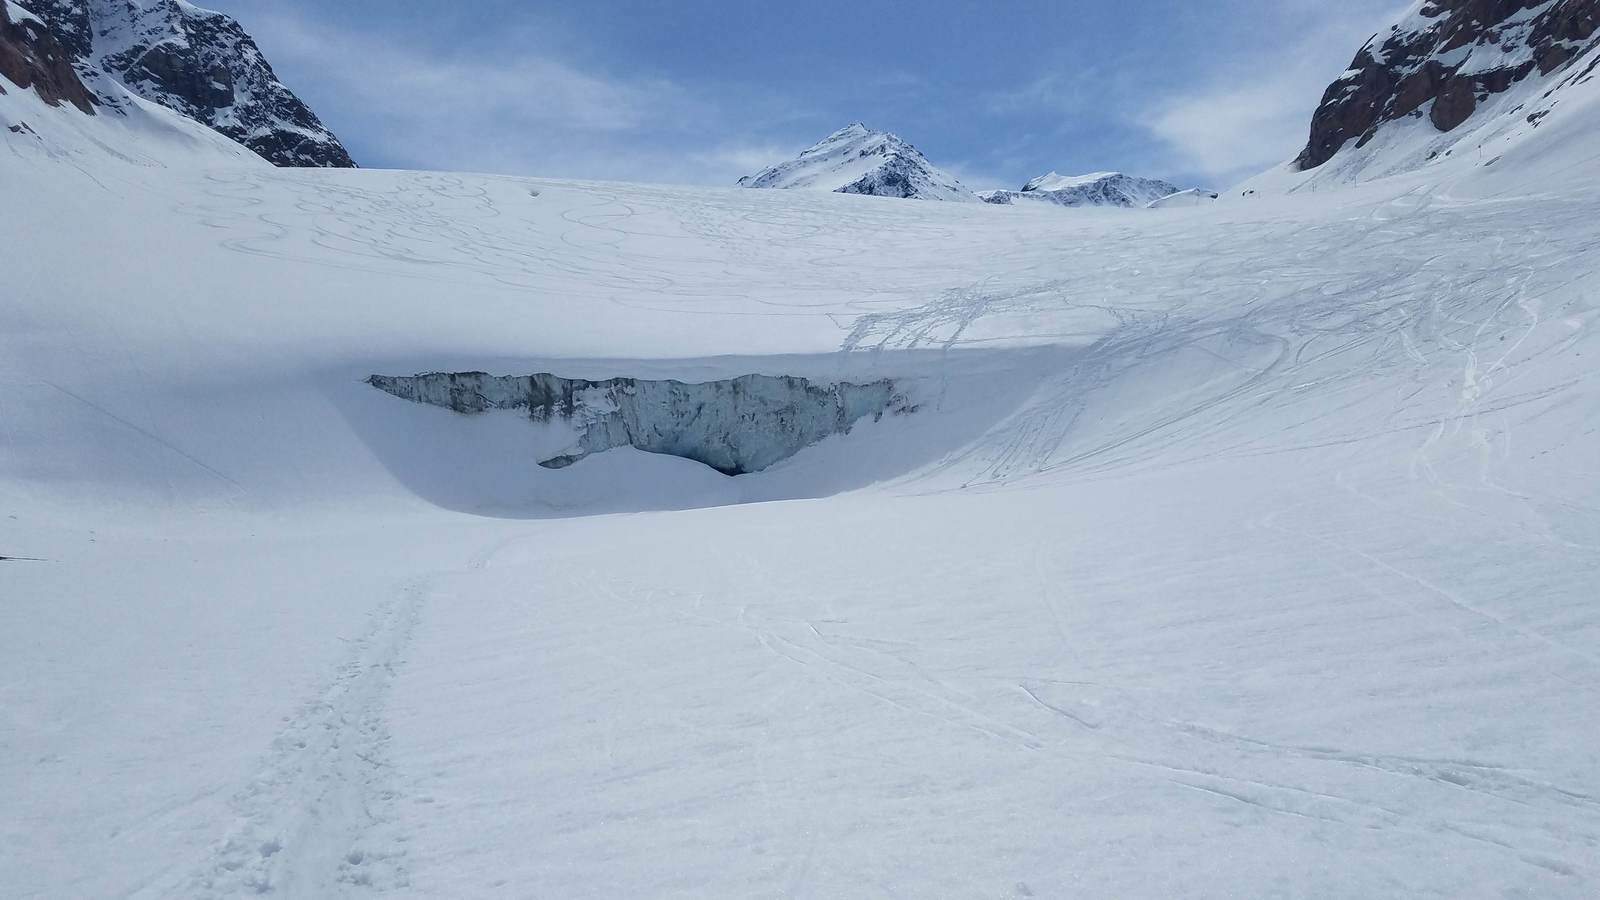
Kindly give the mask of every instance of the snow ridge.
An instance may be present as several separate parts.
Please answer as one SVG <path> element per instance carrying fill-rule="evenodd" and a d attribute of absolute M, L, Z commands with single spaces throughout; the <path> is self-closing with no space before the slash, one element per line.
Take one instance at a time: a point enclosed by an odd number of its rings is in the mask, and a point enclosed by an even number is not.
<path fill-rule="evenodd" d="M 769 167 L 754 175 L 741 178 L 737 184 L 749 188 L 803 189 L 901 198 L 965 202 L 975 202 L 979 198 L 951 175 L 935 166 L 916 148 L 892 133 L 872 130 L 858 121 L 840 129 L 802 152 L 794 159 Z"/>
<path fill-rule="evenodd" d="M 1146 207 L 1150 209 L 1160 209 L 1205 206 L 1217 200 L 1219 196 L 1218 192 L 1196 188 L 1176 192 L 1152 201 Z"/>

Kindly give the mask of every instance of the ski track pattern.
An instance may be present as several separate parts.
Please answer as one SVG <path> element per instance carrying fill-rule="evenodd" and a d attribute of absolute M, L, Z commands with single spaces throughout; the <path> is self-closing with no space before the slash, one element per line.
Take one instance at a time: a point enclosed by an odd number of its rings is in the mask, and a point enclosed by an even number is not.
<path fill-rule="evenodd" d="M 1397 198 L 1354 239 L 1326 224 L 1305 229 L 1251 284 L 1196 280 L 1193 298 L 1138 294 L 1144 286 L 1123 282 L 1112 259 L 1102 284 L 1047 283 L 1020 290 L 996 290 L 981 286 L 951 291 L 923 306 L 859 316 L 840 345 L 843 351 L 976 348 L 993 339 L 969 336 L 986 316 L 1026 316 L 1032 322 L 1074 311 L 1101 315 L 1111 327 L 1060 371 L 1046 376 L 1025 406 L 976 443 L 957 451 L 914 480 L 956 473 L 962 487 L 1002 486 L 1017 477 L 1072 478 L 1212 458 L 1286 452 L 1410 432 L 1420 443 L 1412 466 L 1431 478 L 1430 455 L 1452 442 L 1471 444 L 1484 457 L 1484 479 L 1489 479 L 1499 430 L 1484 420 L 1518 407 L 1545 402 L 1579 385 L 1572 382 L 1513 392 L 1516 384 L 1550 357 L 1573 350 L 1571 336 L 1540 318 L 1548 297 L 1571 293 L 1573 269 L 1597 276 L 1592 247 L 1569 217 L 1584 210 L 1582 203 L 1551 204 L 1548 227 L 1510 236 L 1431 196 Z M 1214 357 L 1223 372 L 1115 430 L 1088 434 L 1075 431 L 1080 414 L 1101 395 L 1156 365 L 1185 355 Z M 1325 391 L 1342 406 L 1305 412 L 1296 428 L 1264 435 L 1247 427 L 1260 414 L 1294 408 L 1312 387 Z M 1364 404 L 1386 410 L 1368 434 L 1327 435 L 1317 429 L 1330 413 Z M 1456 233 L 1476 257 L 1451 259 L 1415 253 L 1433 232 Z M 1348 272 L 1343 255 L 1294 248 L 1339 245 L 1374 259 L 1366 274 Z M 1505 285 L 1502 302 L 1480 309 L 1481 282 L 1491 278 Z M 1214 314 L 1209 299 L 1225 288 L 1244 299 L 1225 314 Z M 1416 388 L 1397 408 L 1385 392 L 1396 377 Z"/>

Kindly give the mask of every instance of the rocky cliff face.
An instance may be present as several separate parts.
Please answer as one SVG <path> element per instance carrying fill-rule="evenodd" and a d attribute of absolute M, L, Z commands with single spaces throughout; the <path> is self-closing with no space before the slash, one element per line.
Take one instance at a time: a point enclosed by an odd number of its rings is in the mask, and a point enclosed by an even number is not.
<path fill-rule="evenodd" d="M 979 195 L 985 202 L 1006 205 L 1019 202 L 1040 201 L 1068 207 L 1098 207 L 1143 208 L 1156 201 L 1179 192 L 1178 186 L 1164 180 L 1131 176 L 1116 172 L 1101 172 L 1078 176 L 1064 176 L 1053 172 L 1028 181 L 1020 191 L 986 191 Z"/>
<path fill-rule="evenodd" d="M 971 202 L 979 199 L 954 177 L 935 166 L 913 146 L 893 134 L 873 130 L 860 123 L 853 123 L 801 152 L 795 159 L 772 166 L 756 174 L 739 180 L 739 186 L 752 188 L 806 189 L 911 199 Z"/>
<path fill-rule="evenodd" d="M 81 78 L 92 86 L 102 73 L 120 81 L 132 92 L 213 128 L 278 166 L 350 167 L 355 165 L 344 147 L 307 106 L 280 81 L 254 41 L 233 18 L 177 0 L 25 0 L 29 9 L 38 16 L 72 57 Z M 100 91 L 100 102 L 115 106 L 115 92 Z"/>
<path fill-rule="evenodd" d="M 1473 117 L 1484 102 L 1531 78 L 1557 76 L 1584 59 L 1586 71 L 1592 72 L 1598 55 L 1592 52 L 1600 38 L 1600 0 L 1424 0 L 1387 32 L 1374 37 L 1358 52 L 1349 69 L 1328 88 L 1314 116 L 1308 144 L 1294 163 L 1301 171 L 1322 166 L 1352 142 L 1357 148 L 1368 144 L 1386 124 L 1409 117 L 1425 117 L 1437 132 L 1451 132 Z M 1540 110 L 1521 110 L 1525 116 L 1537 117 Z"/>
<path fill-rule="evenodd" d="M 73 66 L 74 56 L 46 26 L 44 22 L 6 0 L 0 0 L 0 79 L 0 93 L 5 93 L 5 81 L 21 89 L 32 89 L 47 103 L 53 106 L 70 103 L 86 114 L 94 114 L 97 103 L 95 95 L 84 85 Z"/>
<path fill-rule="evenodd" d="M 831 435 L 847 433 L 859 419 L 912 411 L 909 401 L 888 379 L 867 384 L 816 384 L 798 377 L 756 375 L 696 384 L 675 381 L 616 378 L 600 381 L 568 379 L 549 374 L 495 376 L 473 372 L 393 377 L 374 374 L 368 383 L 400 398 L 471 414 L 494 410 L 525 410 L 535 422 L 565 424 L 577 434 L 572 446 L 537 463 L 548 468 L 562 468 L 591 454 L 622 446 L 695 460 L 731 476 L 759 471 Z"/>

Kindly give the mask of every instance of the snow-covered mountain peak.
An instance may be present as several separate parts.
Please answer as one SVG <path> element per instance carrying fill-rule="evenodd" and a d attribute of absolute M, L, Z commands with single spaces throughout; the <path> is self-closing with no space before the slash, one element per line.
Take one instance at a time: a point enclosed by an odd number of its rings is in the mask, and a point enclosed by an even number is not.
<path fill-rule="evenodd" d="M 1142 208 L 1179 191 L 1179 187 L 1165 180 L 1132 176 L 1117 172 L 1098 172 L 1074 176 L 1065 176 L 1053 171 L 1026 182 L 1021 191 L 998 190 L 980 193 L 980 198 L 992 204 L 1008 205 L 1020 200 L 1042 201 L 1069 207 L 1103 207 Z"/>
<path fill-rule="evenodd" d="M 1039 191 L 1056 191 L 1090 184 L 1121 176 L 1119 172 L 1098 172 L 1075 176 L 1064 176 L 1052 171 L 1045 175 L 1034 178 L 1027 182 L 1022 189 L 1024 192 Z"/>
<path fill-rule="evenodd" d="M 824 160 L 840 155 L 848 155 L 903 153 L 922 156 L 913 146 L 892 133 L 874 130 L 862 123 L 856 122 L 839 129 L 801 153 L 799 158 L 811 160 Z"/>
<path fill-rule="evenodd" d="M 803 189 L 903 198 L 971 202 L 979 199 L 953 176 L 935 166 L 915 147 L 892 133 L 874 130 L 856 121 L 840 129 L 803 151 L 795 158 L 739 180 L 738 185 L 749 188 Z"/>
<path fill-rule="evenodd" d="M 857 121 L 850 124 L 838 130 L 826 138 L 824 142 L 848 139 L 868 135 L 874 133 L 865 123 Z"/>

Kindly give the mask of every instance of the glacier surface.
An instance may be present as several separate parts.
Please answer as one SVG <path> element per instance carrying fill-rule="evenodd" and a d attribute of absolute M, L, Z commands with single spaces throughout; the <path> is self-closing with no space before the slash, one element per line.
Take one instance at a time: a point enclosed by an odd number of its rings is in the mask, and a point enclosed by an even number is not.
<path fill-rule="evenodd" d="M 278 169 L 163 110 L 93 118 L 8 87 L 0 102 L 0 164 L 9 215 L 0 219 L 0 556 L 0 685 L 0 897 L 684 897 L 1319 897 L 1591 900 L 1600 894 L 1600 602 L 1600 212 L 1598 79 L 1570 86 L 1539 127 L 1485 155 L 1350 187 L 1222 200 L 1150 215 L 1031 204 L 907 203 L 812 191 L 713 190 L 428 172 Z M 563 447 L 518 410 L 466 415 L 393 398 L 361 382 L 369 374 L 477 370 L 712 383 L 762 371 L 828 384 L 915 380 L 916 414 L 863 421 L 762 471 L 730 479 L 695 461 L 619 447 L 557 472 L 530 463 Z"/>

